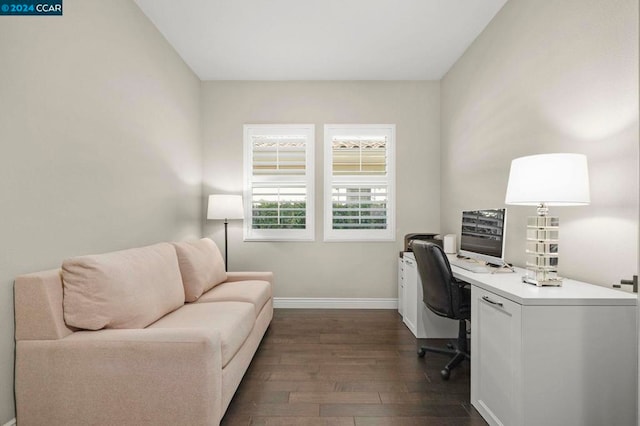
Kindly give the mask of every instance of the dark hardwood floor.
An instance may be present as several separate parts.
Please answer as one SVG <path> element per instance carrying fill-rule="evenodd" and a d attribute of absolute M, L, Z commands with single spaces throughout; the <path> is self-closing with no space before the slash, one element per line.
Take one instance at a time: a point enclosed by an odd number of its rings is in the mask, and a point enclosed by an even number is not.
<path fill-rule="evenodd" d="M 272 323 L 257 352 L 222 421 L 221 425 L 362 426 L 397 425 L 432 425 L 436 426 L 481 425 L 487 424 L 469 403 L 470 367 L 468 362 L 452 371 L 450 381 L 444 382 L 438 373 L 448 360 L 448 356 L 429 353 L 422 359 L 416 355 L 417 340 L 404 325 L 396 310 L 330 310 L 276 309 Z M 446 346 L 445 340 L 429 340 L 429 344 Z"/>

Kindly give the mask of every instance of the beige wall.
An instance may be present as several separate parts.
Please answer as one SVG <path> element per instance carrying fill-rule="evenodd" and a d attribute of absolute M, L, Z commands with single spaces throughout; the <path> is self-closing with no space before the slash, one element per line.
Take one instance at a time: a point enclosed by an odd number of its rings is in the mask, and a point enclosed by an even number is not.
<path fill-rule="evenodd" d="M 313 123 L 316 127 L 316 207 L 315 211 L 316 241 L 309 243 L 279 242 L 243 242 L 241 222 L 235 221 L 229 224 L 229 266 L 231 270 L 273 270 L 276 274 L 275 296 L 282 297 L 396 298 L 396 260 L 405 233 L 419 231 L 439 231 L 439 82 L 323 82 L 203 82 L 204 175 L 203 196 L 213 193 L 242 193 L 243 123 Z M 323 124 L 348 123 L 396 124 L 397 210 L 396 243 L 367 242 L 327 243 L 322 242 Z M 213 237 L 223 248 L 223 224 L 219 221 L 205 221 L 204 235 Z"/>
<path fill-rule="evenodd" d="M 551 213 L 561 217 L 560 246 L 560 273 L 566 276 L 600 284 L 610 284 L 637 272 L 638 246 L 638 2 L 634 0 L 579 0 L 545 1 L 510 0 L 461 58 L 442 80 L 441 106 L 442 160 L 442 231 L 459 232 L 460 211 L 464 209 L 503 206 L 510 161 L 519 156 L 552 152 L 578 152 L 588 155 L 592 204 L 586 207 L 551 207 Z M 524 265 L 525 217 L 536 213 L 534 207 L 509 206 L 507 260 Z"/>
<path fill-rule="evenodd" d="M 128 0 L 107 1 L 65 0 L 63 17 L 1 17 L 0 29 L 0 207 L 0 425 L 14 417 L 13 394 L 13 280 L 18 274 L 58 267 L 64 258 L 74 255 L 108 251 L 152 243 L 200 236 L 201 150 L 199 111 L 200 82 L 135 5 Z"/>

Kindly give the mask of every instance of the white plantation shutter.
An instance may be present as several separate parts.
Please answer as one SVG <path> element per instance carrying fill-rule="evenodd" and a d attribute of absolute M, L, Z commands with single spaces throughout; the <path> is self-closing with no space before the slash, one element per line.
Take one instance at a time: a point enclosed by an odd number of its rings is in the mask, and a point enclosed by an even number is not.
<path fill-rule="evenodd" d="M 302 185 L 297 186 L 289 185 L 278 186 L 269 184 L 265 186 L 262 184 L 255 184 L 252 190 L 252 207 L 251 225 L 252 229 L 306 229 L 306 188 Z"/>
<path fill-rule="evenodd" d="M 312 240 L 314 236 L 313 227 L 313 167 L 314 125 L 246 125 L 244 130 L 245 158 L 245 199 L 246 216 L 248 219 L 245 223 L 245 240 Z"/>
<path fill-rule="evenodd" d="M 386 186 L 363 185 L 348 185 L 334 185 L 332 188 L 332 229 L 387 229 L 387 190 Z"/>
<path fill-rule="evenodd" d="M 263 136 L 257 135 L 251 137 L 253 160 L 252 165 L 253 175 L 305 175 L 306 155 L 306 138 L 293 136 Z"/>
<path fill-rule="evenodd" d="M 324 232 L 325 240 L 393 240 L 395 236 L 394 215 L 394 192 L 395 186 L 394 165 L 395 125 L 325 125 L 325 227 Z"/>
<path fill-rule="evenodd" d="M 362 176 L 366 175 L 371 176 L 382 176 L 386 175 L 386 137 L 344 137 L 334 136 L 331 141 L 332 147 L 332 171 L 334 176 L 344 176 L 353 175 Z"/>

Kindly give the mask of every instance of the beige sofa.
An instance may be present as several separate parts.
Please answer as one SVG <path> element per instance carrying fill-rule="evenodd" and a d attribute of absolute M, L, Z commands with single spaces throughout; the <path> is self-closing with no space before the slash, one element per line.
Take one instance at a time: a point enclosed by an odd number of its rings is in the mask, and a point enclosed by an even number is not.
<path fill-rule="evenodd" d="M 272 273 L 226 273 L 220 251 L 210 239 L 203 239 L 195 242 L 166 243 L 99 255 L 83 256 L 66 260 L 60 269 L 19 276 L 15 283 L 16 356 L 15 381 L 17 419 L 18 425 L 218 425 L 272 319 Z"/>

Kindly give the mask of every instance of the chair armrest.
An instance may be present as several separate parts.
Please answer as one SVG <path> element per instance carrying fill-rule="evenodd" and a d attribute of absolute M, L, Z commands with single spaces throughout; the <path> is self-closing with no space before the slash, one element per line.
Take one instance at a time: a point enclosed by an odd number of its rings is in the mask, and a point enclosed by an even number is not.
<path fill-rule="evenodd" d="M 33 424 L 217 424 L 221 416 L 222 375 L 220 338 L 217 332 L 201 329 L 137 329 L 133 330 L 106 330 L 74 333 L 60 340 L 18 341 L 16 347 L 16 384 L 17 418 L 20 423 Z"/>
<path fill-rule="evenodd" d="M 273 272 L 227 272 L 227 278 L 226 282 L 230 282 L 250 280 L 261 280 L 270 282 L 273 286 L 274 275 Z"/>

